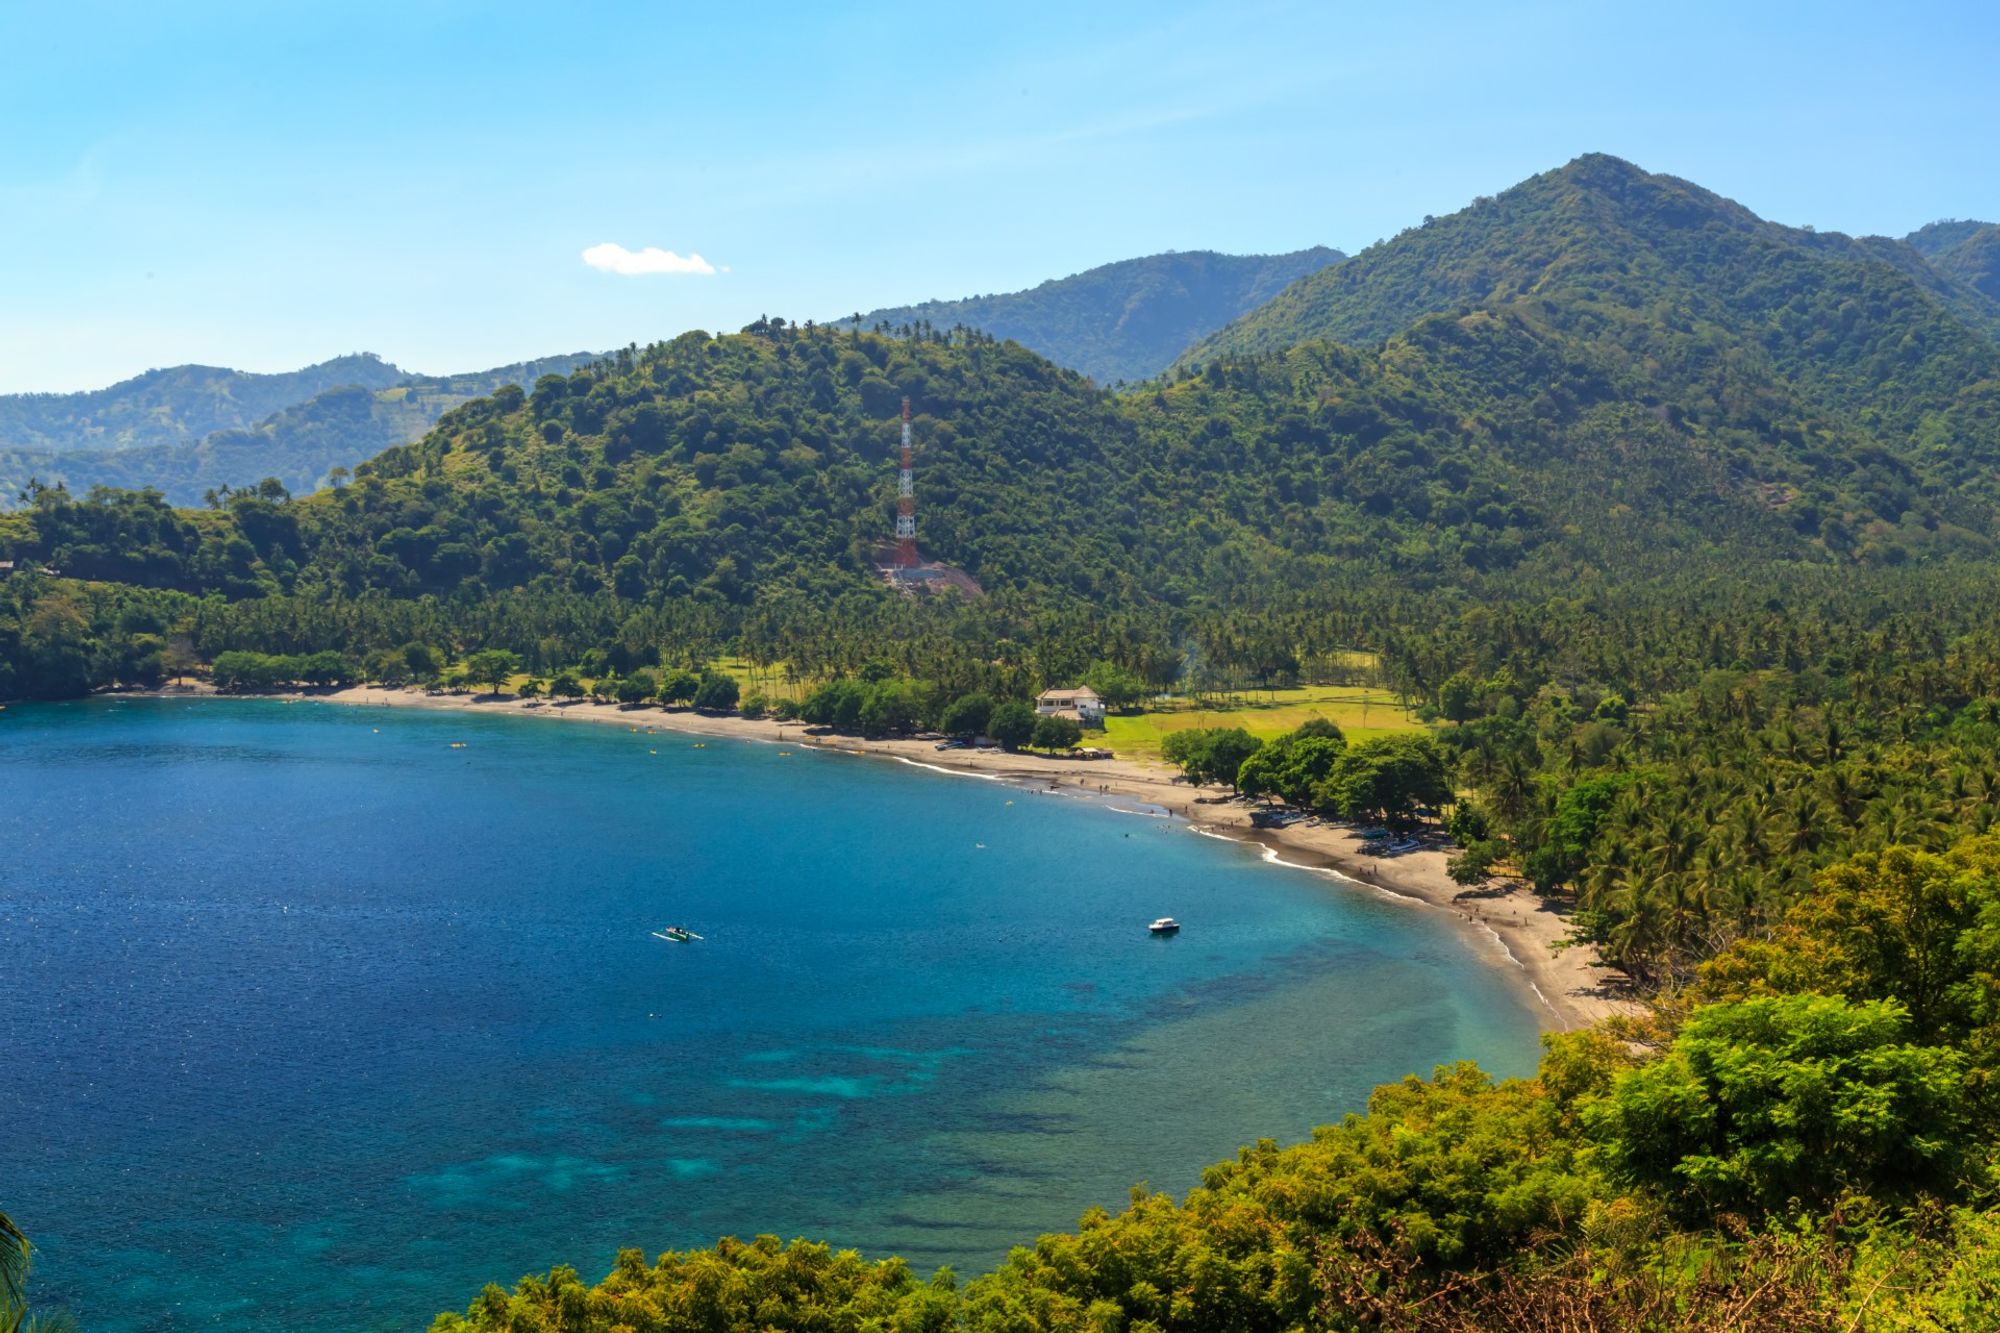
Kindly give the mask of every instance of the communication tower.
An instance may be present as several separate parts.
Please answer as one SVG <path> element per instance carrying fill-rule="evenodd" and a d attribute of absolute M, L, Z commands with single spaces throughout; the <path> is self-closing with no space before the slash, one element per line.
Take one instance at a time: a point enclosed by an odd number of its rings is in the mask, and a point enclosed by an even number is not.
<path fill-rule="evenodd" d="M 913 466 L 909 398 L 903 398 L 900 464 L 898 482 L 898 501 L 895 533 L 897 544 L 895 562 L 898 568 L 915 569 L 919 563 L 916 548 L 916 530 L 913 485 Z"/>

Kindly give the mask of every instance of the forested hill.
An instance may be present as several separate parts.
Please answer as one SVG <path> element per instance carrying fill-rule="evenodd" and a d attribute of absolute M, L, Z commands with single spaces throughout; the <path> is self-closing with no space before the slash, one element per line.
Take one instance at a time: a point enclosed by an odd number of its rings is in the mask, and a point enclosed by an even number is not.
<path fill-rule="evenodd" d="M 1428 220 L 1332 269 L 1315 274 L 1191 348 L 1182 364 L 1283 348 L 1316 336 L 1359 345 L 1378 342 L 1429 314 L 1528 300 L 1639 312 L 1681 312 L 1760 349 L 1789 374 L 1816 364 L 1860 375 L 1894 368 L 1869 363 L 1884 349 L 1912 336 L 1922 349 L 1905 355 L 1934 357 L 1970 332 L 1989 340 L 2000 335 L 2000 309 L 1953 278 L 1936 271 L 1917 248 L 1885 238 L 1857 239 L 1765 222 L 1742 206 L 1678 178 L 1652 174 L 1618 158 L 1590 154 L 1446 217 Z"/>
<path fill-rule="evenodd" d="M 508 385 L 445 413 L 427 436 L 356 467 L 354 485 L 291 503 L 270 487 L 192 517 L 137 498 L 92 504 L 45 492 L 0 538 L 0 549 L 80 576 L 239 596 L 295 592 L 476 595 L 508 589 L 747 605 L 763 595 L 865 589 L 893 507 L 895 415 L 905 393 L 917 410 L 919 533 L 926 554 L 964 567 L 990 589 L 1116 607 L 1280 606 L 1333 583 L 1389 575 L 1406 587 L 1459 586 L 1501 573 L 1538 579 L 1649 575 L 1663 561 L 1895 563 L 1941 555 L 1992 555 L 2000 506 L 2000 346 L 1955 306 L 1984 299 L 1932 271 L 1917 247 L 1775 228 L 1705 190 L 1592 156 L 1298 282 L 1257 317 L 1273 340 L 1284 311 L 1321 338 L 1210 357 L 1199 371 L 1117 396 L 991 332 L 921 328 L 908 337 L 763 320 L 736 336 L 696 334 Z M 272 441 L 401 428 L 408 386 L 285 414 L 265 434 Z"/>
<path fill-rule="evenodd" d="M 1278 605 L 1332 582 L 1388 574 L 1415 588 L 1509 573 L 1545 578 L 1649 573 L 1662 560 L 1893 563 L 1943 554 L 1990 556 L 2000 512 L 2000 345 L 1968 314 L 1985 298 L 1933 271 L 1919 246 L 1778 228 L 1695 186 L 1590 156 L 1299 281 L 1228 336 L 1250 350 L 1211 354 L 1199 372 L 1117 396 L 988 331 L 921 329 L 908 337 L 763 320 L 739 335 L 692 334 L 580 368 L 577 357 L 460 380 L 338 392 L 165 461 L 237 487 L 272 474 L 294 491 L 409 434 L 469 393 L 421 442 L 380 452 L 342 492 L 287 504 L 268 489 L 195 519 L 135 500 L 95 507 L 46 494 L 0 544 L 76 575 L 236 595 L 319 590 L 413 596 L 516 588 L 747 604 L 763 593 L 869 587 L 874 546 L 891 524 L 894 416 L 906 392 L 917 410 L 919 533 L 926 554 L 963 566 L 990 589 L 1124 606 Z M 112 454 L 88 481 L 159 482 Z"/>
<path fill-rule="evenodd" d="M 1050 579 L 1083 587 L 1131 560 L 1088 529 L 1094 495 L 1073 485 L 1079 475 L 1099 476 L 1133 431 L 1109 395 L 1017 346 L 982 339 L 945 343 L 759 324 L 749 333 L 716 338 L 697 332 L 642 350 L 630 349 L 567 375 L 541 375 L 528 391 L 512 385 L 447 412 L 421 442 L 390 449 L 357 468 L 352 483 L 295 502 L 240 494 L 215 511 L 178 514 L 137 497 L 104 507 L 45 492 L 16 522 L 34 534 L 33 549 L 71 574 L 241 595 L 286 591 L 469 593 L 531 585 L 563 595 L 611 590 L 628 597 L 700 595 L 734 603 L 766 587 L 819 591 L 872 584 L 871 549 L 889 527 L 894 481 L 891 454 L 902 395 L 916 401 L 924 486 L 923 544 L 1025 587 Z"/>
<path fill-rule="evenodd" d="M 1166 369 L 1189 346 L 1226 323 L 1272 299 L 1295 280 L 1343 261 L 1340 251 L 1318 246 L 1283 255 L 1235 256 L 1206 251 L 1166 253 L 1104 265 L 1024 291 L 876 310 L 860 318 L 861 327 L 917 325 L 921 321 L 941 330 L 962 325 L 1017 342 L 1102 384 L 1146 379 Z"/>
<path fill-rule="evenodd" d="M 154 370 L 100 390 L 66 394 L 20 394 L 0 396 L 0 449 L 51 452 L 86 449 L 111 450 L 187 443 L 217 431 L 250 427 L 279 411 L 340 385 L 380 389 L 402 382 L 409 374 L 373 354 L 362 353 L 340 357 L 292 372 L 261 374 L 195 364 Z"/>
<path fill-rule="evenodd" d="M 10 505 L 32 480 L 81 494 L 95 486 L 159 490 L 174 504 L 198 505 L 209 490 L 246 487 L 272 477 L 299 494 L 321 485 L 333 468 L 353 466 L 392 446 L 419 438 L 448 409 L 510 383 L 527 385 L 541 374 L 568 372 L 596 358 L 594 353 L 574 353 L 469 373 L 444 376 L 409 375 L 370 356 L 342 359 L 363 374 L 360 379 L 319 390 L 300 402 L 285 404 L 263 420 L 169 443 L 60 451 L 0 450 L 0 509 Z M 374 386 L 374 368 L 386 369 L 396 378 L 386 387 Z"/>
<path fill-rule="evenodd" d="M 1906 243 L 1923 254 L 1936 270 L 1974 289 L 1995 302 L 2000 304 L 2000 225 L 1975 221 L 1948 221 L 1931 224 L 1905 238 Z"/>
<path fill-rule="evenodd" d="M 1300 283 L 1191 353 L 1190 363 L 1267 355 L 1316 337 L 1372 347 L 1427 316 L 1482 311 L 1508 316 L 1573 345 L 1569 358 L 1620 367 L 1622 405 L 1670 421 L 1695 400 L 1720 404 L 1744 431 L 1735 444 L 1702 443 L 1707 458 L 1753 484 L 1772 483 L 1769 498 L 1804 526 L 1829 517 L 1825 508 L 1793 505 L 1806 475 L 1848 491 L 1875 490 L 1867 507 L 1892 523 L 1897 509 L 1928 496 L 1941 520 L 1987 531 L 1985 521 L 1946 498 L 1972 492 L 1990 497 L 2000 465 L 2000 349 L 1986 297 L 1933 270 L 1915 247 L 1878 238 L 1862 241 L 1775 226 L 1696 186 L 1602 157 L 1585 157 L 1445 219 L 1435 220 Z M 1516 396 L 1537 395 L 1541 388 L 1527 381 L 1510 386 Z"/>
<path fill-rule="evenodd" d="M 1512 310 L 1430 318 L 1376 350 L 1313 344 L 1120 398 L 1014 344 L 974 333 L 899 338 L 770 322 L 724 338 L 695 333 L 478 399 L 446 413 L 428 436 L 357 467 L 351 484 L 297 501 L 251 492 L 191 515 L 139 496 L 86 501 L 47 491 L 0 533 L 0 556 L 28 557 L 75 576 L 245 597 L 278 593 L 480 596 L 509 589 L 744 606 L 766 595 L 826 596 L 873 586 L 872 554 L 892 523 L 897 412 L 906 393 L 916 409 L 920 546 L 965 568 L 990 589 L 1034 600 L 1128 609 L 1283 606 L 1329 586 L 1388 574 L 1413 589 L 1510 571 L 1561 580 L 1588 573 L 1646 574 L 1664 560 L 1887 562 L 1991 547 L 1991 490 L 1902 473 L 1869 442 L 1787 403 L 1784 384 L 1742 373 L 1686 398 L 1659 399 L 1645 369 Z M 1790 424 L 1770 435 L 1767 412 Z"/>
<path fill-rule="evenodd" d="M 1944 219 L 1926 225 L 1904 237 L 1904 242 L 1928 259 L 1933 259 L 1958 247 L 1977 233 L 1994 225 L 1984 221 L 1968 219 Z"/>

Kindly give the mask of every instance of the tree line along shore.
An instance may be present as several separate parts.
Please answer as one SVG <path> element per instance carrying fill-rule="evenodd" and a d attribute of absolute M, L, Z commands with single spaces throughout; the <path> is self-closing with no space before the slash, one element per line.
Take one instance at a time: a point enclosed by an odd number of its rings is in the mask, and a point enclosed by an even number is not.
<path fill-rule="evenodd" d="M 1043 787 L 1134 800 L 1196 828 L 1275 850 L 1288 865 L 1331 871 L 1352 888 L 1371 888 L 1448 912 L 1476 936 L 1477 947 L 1525 989 L 1545 1029 L 1568 1030 L 1639 1009 L 1630 979 L 1602 962 L 1593 946 L 1573 940 L 1570 903 L 1536 895 L 1519 879 L 1486 877 L 1470 887 L 1443 830 L 1389 849 L 1354 820 L 1313 816 L 1262 826 L 1261 813 L 1277 808 L 1266 798 L 1157 761 L 1130 757 L 1075 759 L 1067 751 L 961 745 L 941 750 L 938 738 L 869 734 L 805 720 L 615 702 L 603 696 L 564 702 L 542 696 L 356 685 L 283 696 L 341 705 L 405 707 L 606 723 L 650 734 L 659 731 L 785 744 L 789 748 L 872 755 Z M 1378 760 L 1346 769 L 1343 780 L 1356 783 L 1365 774 L 1395 778 L 1409 747 L 1396 746 L 1387 763 Z M 1287 731 L 1268 743 L 1267 755 L 1287 756 L 1298 738 Z M 1217 731 L 1192 727 L 1181 734 L 1207 742 Z M 1331 724 L 1308 724 L 1307 735 L 1325 739 Z M 164 690 L 169 697 L 186 695 L 194 686 Z M 1220 733 L 1240 743 L 1240 728 Z"/>

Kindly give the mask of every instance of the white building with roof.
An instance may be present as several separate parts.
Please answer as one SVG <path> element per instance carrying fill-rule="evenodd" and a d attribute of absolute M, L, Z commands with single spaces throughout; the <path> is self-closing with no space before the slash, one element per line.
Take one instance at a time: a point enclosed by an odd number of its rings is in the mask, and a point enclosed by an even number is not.
<path fill-rule="evenodd" d="M 1044 691 L 1037 699 L 1036 710 L 1039 715 L 1070 717 L 1086 728 L 1103 728 L 1105 716 L 1105 706 L 1100 697 L 1087 686 L 1075 689 L 1052 689 Z"/>

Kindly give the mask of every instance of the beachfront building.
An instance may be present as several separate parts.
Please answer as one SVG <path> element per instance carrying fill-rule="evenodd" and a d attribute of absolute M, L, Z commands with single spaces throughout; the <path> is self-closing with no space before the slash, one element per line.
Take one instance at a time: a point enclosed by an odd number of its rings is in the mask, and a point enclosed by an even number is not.
<path fill-rule="evenodd" d="M 1044 691 L 1037 699 L 1036 710 L 1039 715 L 1068 717 L 1087 728 L 1101 729 L 1104 725 L 1105 707 L 1100 697 L 1087 686 L 1076 689 L 1052 689 Z"/>

